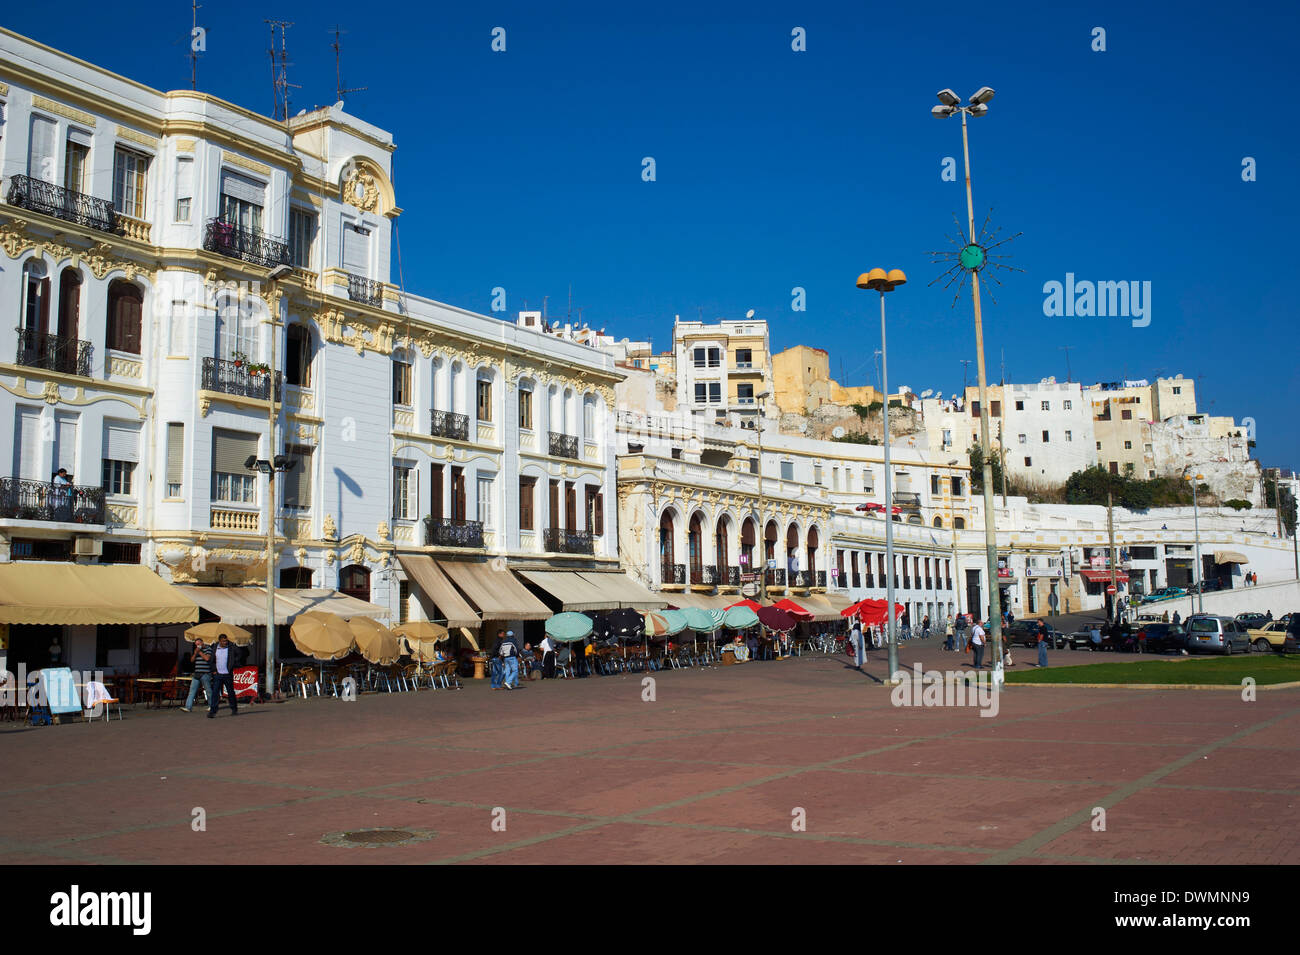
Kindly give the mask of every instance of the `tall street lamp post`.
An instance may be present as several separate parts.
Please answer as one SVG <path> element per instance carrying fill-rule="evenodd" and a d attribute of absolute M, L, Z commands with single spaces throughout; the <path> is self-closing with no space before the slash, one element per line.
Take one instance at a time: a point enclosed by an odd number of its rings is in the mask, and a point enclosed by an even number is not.
<path fill-rule="evenodd" d="M 757 474 L 758 478 L 758 507 L 759 563 L 760 601 L 765 604 L 768 598 L 767 587 L 767 565 L 764 508 L 762 460 L 762 436 L 766 401 L 771 392 L 763 392 L 757 396 L 758 410 L 757 426 L 758 454 Z"/>
<path fill-rule="evenodd" d="M 267 591 L 266 646 L 266 670 L 265 685 L 268 698 L 275 698 L 276 682 L 274 671 L 276 651 L 275 609 L 275 588 L 274 571 L 276 563 L 276 541 L 275 526 L 276 512 L 274 492 L 276 473 L 283 473 L 293 469 L 297 459 L 284 455 L 276 455 L 270 460 L 249 456 L 245 461 L 246 469 L 266 474 L 267 480 L 267 538 L 266 545 L 267 561 L 266 584 Z M 273 380 L 271 386 L 274 391 Z"/>
<path fill-rule="evenodd" d="M 1194 477 L 1184 474 L 1184 479 L 1191 482 L 1193 495 L 1194 519 L 1195 563 L 1194 565 L 1198 612 L 1203 613 L 1203 587 L 1201 573 L 1201 566 L 1202 562 L 1199 535 L 1199 518 L 1197 494 L 1197 482 L 1203 480 L 1204 475 L 1197 473 Z"/>
<path fill-rule="evenodd" d="M 992 630 L 991 643 L 994 650 L 993 683 L 1000 686 L 1003 682 L 1002 625 L 997 570 L 997 553 L 992 472 L 989 413 L 982 324 L 979 273 L 985 262 L 985 250 L 976 243 L 974 223 L 967 124 L 967 116 L 984 116 L 988 110 L 987 103 L 994 97 L 994 89 L 982 86 L 963 107 L 958 96 L 950 89 L 944 89 L 937 94 L 942 105 L 932 108 L 932 115 L 942 119 L 961 113 L 966 196 L 968 211 L 969 244 L 960 252 L 960 263 L 971 275 L 977 355 L 986 550 L 986 572 L 988 577 L 989 603 L 988 611 Z"/>
<path fill-rule="evenodd" d="M 882 381 L 883 430 L 886 543 L 887 606 L 886 614 L 888 657 L 888 681 L 892 683 L 898 670 L 898 654 L 894 607 L 895 603 L 892 501 L 892 478 L 890 455 L 889 396 L 887 369 L 885 294 L 906 283 L 905 273 L 899 269 L 875 268 L 860 275 L 856 283 L 858 288 L 876 290 L 880 293 Z"/>

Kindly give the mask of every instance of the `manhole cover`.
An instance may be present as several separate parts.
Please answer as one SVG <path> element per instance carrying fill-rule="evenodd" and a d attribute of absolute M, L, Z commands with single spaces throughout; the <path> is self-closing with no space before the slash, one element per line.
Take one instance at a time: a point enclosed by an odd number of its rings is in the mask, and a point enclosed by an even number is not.
<path fill-rule="evenodd" d="M 436 836 L 436 832 L 427 830 L 384 828 L 374 828 L 338 832 L 328 834 L 321 839 L 322 844 L 348 848 L 386 847 L 412 844 L 428 840 Z"/>

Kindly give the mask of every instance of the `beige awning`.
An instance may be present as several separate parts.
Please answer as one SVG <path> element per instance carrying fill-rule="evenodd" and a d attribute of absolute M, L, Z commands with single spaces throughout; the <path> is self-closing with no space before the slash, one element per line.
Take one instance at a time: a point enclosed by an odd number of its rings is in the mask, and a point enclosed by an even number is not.
<path fill-rule="evenodd" d="M 446 626 L 450 628 L 477 628 L 480 624 L 480 618 L 430 556 L 423 555 L 398 555 L 399 564 L 422 593 L 445 616 Z"/>
<path fill-rule="evenodd" d="M 552 612 L 537 598 L 506 568 L 495 570 L 487 563 L 474 563 L 443 560 L 434 562 L 448 576 L 475 607 L 483 620 L 544 620 L 552 616 Z"/>
<path fill-rule="evenodd" d="M 644 610 L 665 608 L 669 601 L 661 594 L 655 594 L 622 572 L 592 572 L 588 571 L 577 574 L 593 584 L 604 593 L 618 599 L 620 607 Z"/>
<path fill-rule="evenodd" d="M 847 597 L 837 594 L 812 594 L 799 598 L 799 603 L 812 614 L 814 622 L 826 622 L 840 619 L 840 611 L 851 605 L 852 601 Z"/>
<path fill-rule="evenodd" d="M 1248 558 L 1237 551 L 1224 550 L 1214 552 L 1214 559 L 1216 564 L 1236 563 L 1240 564 L 1249 563 Z"/>
<path fill-rule="evenodd" d="M 665 601 L 681 609 L 696 608 L 708 610 L 722 610 L 744 598 L 738 595 L 712 595 L 684 592 L 664 594 Z"/>
<path fill-rule="evenodd" d="M 570 571 L 518 571 L 521 577 L 540 588 L 560 602 L 563 611 L 583 612 L 616 609 L 621 606 L 618 597 L 603 590 L 578 573 Z"/>
<path fill-rule="evenodd" d="M 173 587 L 204 609 L 216 615 L 224 622 L 244 627 L 265 626 L 267 613 L 266 587 L 215 587 L 192 585 L 178 585 Z M 346 618 L 360 615 L 381 621 L 390 615 L 386 608 L 327 589 L 276 588 L 275 619 L 277 625 L 288 625 L 301 613 L 312 610 L 324 610 Z"/>
<path fill-rule="evenodd" d="M 198 622 L 199 606 L 142 565 L 85 565 L 44 562 L 0 563 L 0 623 L 51 625 L 171 624 Z"/>

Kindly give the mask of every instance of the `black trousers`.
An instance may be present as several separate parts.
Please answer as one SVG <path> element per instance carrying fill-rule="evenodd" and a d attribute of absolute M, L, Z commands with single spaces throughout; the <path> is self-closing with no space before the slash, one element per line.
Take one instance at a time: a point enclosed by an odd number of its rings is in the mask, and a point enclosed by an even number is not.
<path fill-rule="evenodd" d="M 548 651 L 543 654 L 542 671 L 543 679 L 550 679 L 555 677 L 556 651 Z"/>
<path fill-rule="evenodd" d="M 211 691 L 209 705 L 209 712 L 215 714 L 219 707 L 219 701 L 223 687 L 228 695 L 232 714 L 237 712 L 237 704 L 233 677 L 233 673 L 222 674 L 213 672 L 211 676 Z"/>

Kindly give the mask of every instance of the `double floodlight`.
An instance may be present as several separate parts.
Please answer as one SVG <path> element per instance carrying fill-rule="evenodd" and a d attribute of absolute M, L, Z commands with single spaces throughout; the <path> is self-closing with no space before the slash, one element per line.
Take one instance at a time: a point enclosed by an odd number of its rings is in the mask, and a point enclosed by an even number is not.
<path fill-rule="evenodd" d="M 931 108 L 932 115 L 938 118 L 947 118 L 960 112 L 968 113 L 972 116 L 982 116 L 987 114 L 988 109 L 987 104 L 993 98 L 995 91 L 991 88 L 986 86 L 981 88 L 969 98 L 969 105 L 962 107 L 960 103 L 960 99 L 952 89 L 945 89 L 938 92 L 937 96 L 942 105 Z"/>
<path fill-rule="evenodd" d="M 253 454 L 245 459 L 244 465 L 247 470 L 259 472 L 265 474 L 270 474 L 274 471 L 279 472 L 286 472 L 293 469 L 297 462 L 296 458 L 286 455 L 277 455 L 270 461 L 259 459 Z"/>

